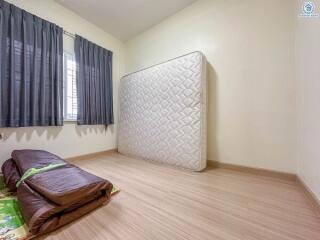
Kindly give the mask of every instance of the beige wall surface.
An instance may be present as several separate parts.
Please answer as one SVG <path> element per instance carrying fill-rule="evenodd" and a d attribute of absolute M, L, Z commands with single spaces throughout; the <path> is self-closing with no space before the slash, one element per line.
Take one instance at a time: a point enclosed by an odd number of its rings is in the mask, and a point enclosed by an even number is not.
<path fill-rule="evenodd" d="M 208 159 L 222 162 L 289 172 L 296 172 L 296 122 L 294 51 L 294 33 L 295 5 L 293 0 L 200 0 L 126 43 L 126 74 L 186 53 L 198 50 L 206 55 L 208 63 L 208 92 L 209 96 L 208 111 Z"/>
<path fill-rule="evenodd" d="M 307 18 L 298 16 L 301 11 L 301 6 L 306 1 L 297 0 L 296 13 L 296 62 L 297 84 L 298 140 L 298 174 L 320 200 L 320 115 L 320 17 L 309 17 Z M 313 1 L 317 7 L 316 13 L 320 15 L 320 0 Z"/>
<path fill-rule="evenodd" d="M 64 127 L 54 127 L 16 128 L 12 129 L 6 128 L 0 128 L 0 133 L 4 133 L 8 139 L 4 141 L 0 141 L 0 164 L 9 157 L 12 150 L 29 148 L 36 149 L 44 149 L 52 152 L 64 157 L 70 157 L 112 149 L 116 147 L 116 138 L 117 128 L 116 124 L 106 129 L 105 126 L 78 126 L 74 123 L 65 123 Z M 114 91 L 114 111 L 115 119 L 117 116 L 117 102 L 118 84 L 120 79 L 124 72 L 124 44 L 118 40 L 77 15 L 51 0 L 6 0 L 38 16 L 55 23 L 71 33 L 76 33 L 114 52 L 113 69 Z M 65 50 L 72 51 L 72 46 L 70 46 L 71 39 L 65 36 L 64 41 Z"/>

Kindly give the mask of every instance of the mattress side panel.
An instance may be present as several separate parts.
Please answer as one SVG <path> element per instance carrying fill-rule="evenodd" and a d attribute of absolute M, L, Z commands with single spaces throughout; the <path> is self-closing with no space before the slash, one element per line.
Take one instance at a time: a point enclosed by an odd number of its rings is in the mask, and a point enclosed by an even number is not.
<path fill-rule="evenodd" d="M 207 106 L 208 100 L 207 89 L 208 85 L 207 78 L 207 61 L 204 55 L 202 54 L 201 53 L 202 57 L 201 75 L 202 73 L 201 80 L 201 93 L 200 91 L 201 97 L 201 129 L 200 136 L 201 140 L 200 149 L 201 149 L 200 158 L 201 159 L 199 167 L 196 171 L 200 171 L 206 168 L 207 164 Z"/>

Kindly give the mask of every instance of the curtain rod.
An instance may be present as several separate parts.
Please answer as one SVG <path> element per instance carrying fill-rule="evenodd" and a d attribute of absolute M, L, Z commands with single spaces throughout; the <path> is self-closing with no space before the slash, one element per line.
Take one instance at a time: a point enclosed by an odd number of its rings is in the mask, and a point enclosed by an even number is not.
<path fill-rule="evenodd" d="M 68 36 L 72 38 L 75 38 L 75 35 L 69 32 L 64 30 L 63 33 Z"/>

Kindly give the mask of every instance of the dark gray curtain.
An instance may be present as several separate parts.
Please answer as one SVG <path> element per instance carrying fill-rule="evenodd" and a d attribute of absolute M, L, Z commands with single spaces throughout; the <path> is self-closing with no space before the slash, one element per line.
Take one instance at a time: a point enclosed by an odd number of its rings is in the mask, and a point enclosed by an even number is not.
<path fill-rule="evenodd" d="M 96 125 L 101 124 L 106 125 L 113 124 L 113 103 L 112 80 L 112 52 L 101 47 L 79 36 L 76 36 L 75 43 L 75 56 L 77 68 L 76 78 L 77 86 L 78 110 L 78 125 Z"/>
<path fill-rule="evenodd" d="M 59 27 L 12 5 L 2 0 L 0 0 L 0 127 L 50 126 L 59 126 L 63 124 L 63 59 L 63 30 Z"/>

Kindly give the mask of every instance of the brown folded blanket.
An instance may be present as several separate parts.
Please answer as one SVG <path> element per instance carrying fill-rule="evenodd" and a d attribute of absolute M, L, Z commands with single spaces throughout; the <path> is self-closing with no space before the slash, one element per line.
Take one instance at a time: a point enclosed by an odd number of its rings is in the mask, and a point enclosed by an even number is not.
<path fill-rule="evenodd" d="M 10 191 L 17 193 L 17 197 L 21 207 L 23 217 L 29 228 L 30 233 L 35 236 L 50 232 L 78 218 L 96 208 L 100 206 L 109 199 L 112 188 L 112 184 L 106 180 L 84 171 L 77 167 L 46 151 L 34 150 L 20 150 L 12 152 L 12 158 L 6 161 L 2 167 L 5 182 Z M 60 163 L 59 167 L 47 170 L 45 172 L 37 173 L 28 177 L 16 187 L 17 183 L 26 172 L 32 168 L 39 169 Z"/>

